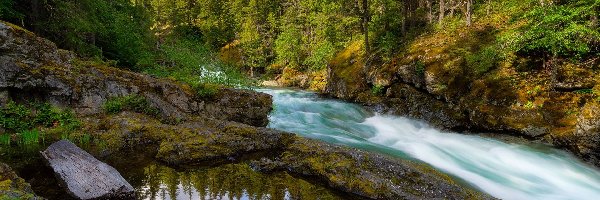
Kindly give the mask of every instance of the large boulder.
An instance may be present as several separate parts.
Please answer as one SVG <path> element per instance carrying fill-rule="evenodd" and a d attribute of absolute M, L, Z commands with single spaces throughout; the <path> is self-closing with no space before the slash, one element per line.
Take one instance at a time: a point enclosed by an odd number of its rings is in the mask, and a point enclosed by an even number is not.
<path fill-rule="evenodd" d="M 135 197 L 134 193 L 134 189 L 120 174 L 116 169 L 98 160 L 91 155 L 67 140 L 62 140 L 49 146 L 46 150 L 41 153 L 50 167 L 53 169 L 57 178 L 70 195 L 78 199 L 84 200 L 93 199 L 131 199 Z"/>
<path fill-rule="evenodd" d="M 268 122 L 268 115 L 271 110 L 271 96 L 247 90 L 221 89 L 211 98 L 202 98 L 190 87 L 168 79 L 159 79 L 146 75 L 118 69 L 99 62 L 90 62 L 78 60 L 72 52 L 58 49 L 55 44 L 32 33 L 5 22 L 0 22 L 0 93 L 14 100 L 27 99 L 39 99 L 64 107 L 69 107 L 82 114 L 96 114 L 102 112 L 103 104 L 110 98 L 135 94 L 145 97 L 153 107 L 157 108 L 161 117 L 166 119 L 179 121 L 195 115 L 203 115 L 219 119 L 235 121 L 255 126 L 266 126 Z"/>

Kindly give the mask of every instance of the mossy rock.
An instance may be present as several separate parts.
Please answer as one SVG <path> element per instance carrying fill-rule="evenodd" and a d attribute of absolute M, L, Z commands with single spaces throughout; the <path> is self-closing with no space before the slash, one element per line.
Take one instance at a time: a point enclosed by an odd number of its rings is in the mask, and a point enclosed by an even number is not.
<path fill-rule="evenodd" d="M 0 163 L 0 199 L 3 200 L 21 199 L 34 200 L 44 199 L 43 198 L 36 196 L 28 183 L 25 182 L 25 180 L 17 176 L 15 172 L 7 165 L 3 163 Z"/>

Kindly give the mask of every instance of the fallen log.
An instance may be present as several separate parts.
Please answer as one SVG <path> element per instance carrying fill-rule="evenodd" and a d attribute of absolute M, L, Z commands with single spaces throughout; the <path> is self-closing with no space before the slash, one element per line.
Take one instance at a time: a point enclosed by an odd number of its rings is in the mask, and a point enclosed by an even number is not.
<path fill-rule="evenodd" d="M 41 152 L 47 163 L 53 170 L 62 187 L 64 187 L 70 195 L 78 199 L 86 200 L 91 199 L 131 199 L 135 198 L 133 188 L 119 173 L 116 169 L 98 160 L 88 153 L 78 147 L 74 144 L 66 140 L 62 140 L 49 146 L 45 151 Z"/>

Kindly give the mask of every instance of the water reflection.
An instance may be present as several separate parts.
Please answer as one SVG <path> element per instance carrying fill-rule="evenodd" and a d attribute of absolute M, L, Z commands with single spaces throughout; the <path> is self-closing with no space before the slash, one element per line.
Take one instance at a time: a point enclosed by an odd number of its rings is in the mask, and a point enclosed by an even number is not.
<path fill-rule="evenodd" d="M 269 174 L 265 174 L 253 171 L 247 164 L 227 164 L 217 167 L 188 170 L 180 172 L 168 167 L 156 164 L 152 164 L 144 168 L 144 175 L 140 184 L 135 186 L 138 195 L 138 199 L 157 200 L 168 200 L 175 199 L 179 200 L 190 199 L 239 199 L 243 200 L 248 199 L 321 199 L 342 199 L 341 197 L 324 187 L 294 177 L 284 172 L 278 172 Z"/>

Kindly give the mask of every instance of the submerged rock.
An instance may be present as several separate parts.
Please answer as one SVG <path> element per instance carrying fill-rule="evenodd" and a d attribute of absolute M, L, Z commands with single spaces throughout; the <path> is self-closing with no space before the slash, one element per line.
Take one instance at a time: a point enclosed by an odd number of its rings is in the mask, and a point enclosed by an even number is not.
<path fill-rule="evenodd" d="M 0 199 L 13 199 L 34 200 L 38 200 L 45 199 L 35 195 L 30 185 L 21 178 L 7 165 L 3 163 L 0 163 Z"/>
<path fill-rule="evenodd" d="M 89 199 L 130 199 L 134 198 L 134 189 L 119 173 L 116 169 L 98 160 L 72 143 L 66 140 L 62 140 L 49 146 L 45 151 L 41 152 L 48 164 L 54 171 L 57 178 L 70 195 L 78 199 L 86 200 Z"/>

